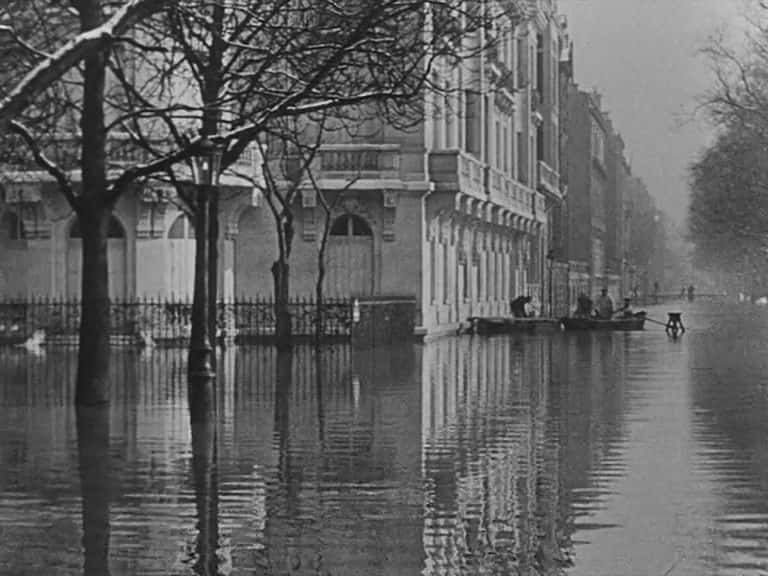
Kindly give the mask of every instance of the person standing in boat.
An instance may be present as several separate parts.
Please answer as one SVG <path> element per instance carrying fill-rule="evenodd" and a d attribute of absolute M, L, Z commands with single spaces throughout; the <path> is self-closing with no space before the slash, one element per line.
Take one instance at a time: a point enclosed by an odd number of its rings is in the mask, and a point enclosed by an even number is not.
<path fill-rule="evenodd" d="M 574 314 L 575 317 L 584 318 L 588 318 L 592 315 L 593 311 L 593 301 L 584 292 L 580 292 L 578 296 L 577 301 L 577 305 L 576 310 Z"/>
<path fill-rule="evenodd" d="M 613 315 L 614 311 L 613 301 L 609 295 L 606 287 L 601 290 L 601 295 L 598 299 L 596 305 L 598 318 L 603 319 L 611 319 Z"/>
<path fill-rule="evenodd" d="M 513 300 L 510 305 L 512 315 L 516 318 L 524 318 L 529 316 L 527 308 L 531 301 L 531 296 L 519 296 Z"/>

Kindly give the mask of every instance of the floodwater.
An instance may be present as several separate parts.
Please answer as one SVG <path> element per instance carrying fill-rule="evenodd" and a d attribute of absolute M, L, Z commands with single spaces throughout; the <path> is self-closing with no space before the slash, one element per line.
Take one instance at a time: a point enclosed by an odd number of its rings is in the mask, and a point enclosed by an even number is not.
<path fill-rule="evenodd" d="M 655 324 L 640 333 L 520 335 L 511 337 L 447 339 L 426 345 L 359 351 L 340 345 L 326 348 L 319 356 L 306 347 L 280 358 L 269 348 L 230 349 L 221 360 L 217 420 L 190 425 L 183 352 L 117 353 L 114 364 L 113 403 L 107 410 L 74 411 L 71 354 L 51 349 L 43 356 L 8 350 L 0 355 L 0 574 L 228 574 L 335 575 L 567 574 L 573 576 L 768 575 L 768 313 L 764 309 L 698 303 L 681 305 L 688 333 L 673 341 Z M 664 307 L 650 313 L 660 319 Z"/>

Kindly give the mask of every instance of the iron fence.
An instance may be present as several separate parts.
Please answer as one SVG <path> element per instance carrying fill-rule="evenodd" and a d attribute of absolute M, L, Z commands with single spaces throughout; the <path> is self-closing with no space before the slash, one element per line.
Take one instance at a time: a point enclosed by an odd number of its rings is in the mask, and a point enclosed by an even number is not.
<path fill-rule="evenodd" d="M 111 300 L 109 304 L 110 332 L 113 339 L 129 342 L 144 341 L 163 346 L 184 345 L 191 334 L 191 302 L 185 300 L 145 298 L 137 299 Z M 79 299 L 32 299 L 0 300 L 0 343 L 22 342 L 33 336 L 36 331 L 41 331 L 46 340 L 62 342 L 74 341 L 78 334 L 82 305 Z M 216 336 L 218 341 L 243 342 L 268 340 L 275 335 L 275 312 L 274 301 L 268 297 L 219 302 L 217 309 Z M 294 298 L 289 301 L 288 309 L 291 319 L 292 334 L 297 338 L 315 337 L 318 318 L 322 318 L 321 337 L 350 338 L 352 323 L 352 301 L 348 299 L 323 299 L 321 306 L 314 300 Z"/>

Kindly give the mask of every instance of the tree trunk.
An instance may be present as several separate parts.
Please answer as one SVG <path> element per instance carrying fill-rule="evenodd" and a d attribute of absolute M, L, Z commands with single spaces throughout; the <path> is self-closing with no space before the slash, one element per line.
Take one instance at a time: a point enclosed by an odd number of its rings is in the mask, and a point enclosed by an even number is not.
<path fill-rule="evenodd" d="M 216 357 L 218 337 L 217 333 L 218 321 L 218 268 L 219 254 L 218 250 L 219 232 L 219 189 L 213 189 L 209 198 L 208 246 L 208 300 L 210 325 L 209 330 L 212 348 L 211 361 L 214 371 L 216 371 Z"/>
<path fill-rule="evenodd" d="M 82 287 L 81 291 L 82 307 L 79 340 L 77 386 L 75 400 L 77 405 L 93 405 L 109 402 L 109 313 L 107 231 L 111 207 L 104 202 L 107 188 L 106 167 L 106 135 L 104 111 L 104 98 L 107 52 L 100 49 L 85 58 L 83 69 L 83 96 L 80 126 L 82 135 L 81 159 L 82 179 L 82 193 L 78 213 L 82 235 Z M 103 17 L 101 3 L 96 0 L 83 0 L 79 5 L 81 29 L 85 31 L 101 26 Z"/>
<path fill-rule="evenodd" d="M 273 264 L 271 269 L 273 277 L 274 287 L 274 308 L 276 325 L 275 330 L 276 345 L 278 349 L 287 349 L 291 347 L 292 332 L 291 327 L 291 317 L 289 309 L 289 264 L 282 254 Z"/>
<path fill-rule="evenodd" d="M 209 277 L 208 254 L 209 246 L 207 240 L 209 204 L 207 198 L 207 189 L 203 186 L 198 186 L 195 210 L 195 250 L 194 283 L 191 322 L 191 330 L 188 360 L 188 374 L 191 380 L 206 377 L 212 378 L 215 374 L 212 370 L 212 349 L 210 336 L 209 301 Z"/>
<path fill-rule="evenodd" d="M 321 250 L 318 255 L 318 275 L 315 290 L 316 319 L 315 328 L 315 344 L 319 345 L 324 334 L 324 309 L 323 305 L 324 299 L 323 283 L 325 275 L 324 250 Z"/>
<path fill-rule="evenodd" d="M 110 321 L 109 302 L 107 238 L 110 211 L 102 207 L 81 210 L 79 220 L 82 237 L 82 272 L 81 295 L 82 307 L 79 334 L 78 365 L 75 400 L 77 405 L 95 405 L 109 402 Z"/>

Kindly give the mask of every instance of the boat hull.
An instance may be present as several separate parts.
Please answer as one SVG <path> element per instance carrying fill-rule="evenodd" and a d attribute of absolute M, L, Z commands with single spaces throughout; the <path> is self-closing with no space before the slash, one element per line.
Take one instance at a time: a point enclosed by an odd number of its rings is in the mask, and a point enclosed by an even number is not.
<path fill-rule="evenodd" d="M 565 330 L 572 331 L 601 331 L 605 330 L 612 331 L 629 331 L 644 330 L 645 316 L 635 316 L 630 318 L 604 319 L 586 318 L 564 317 L 560 321 Z"/>

